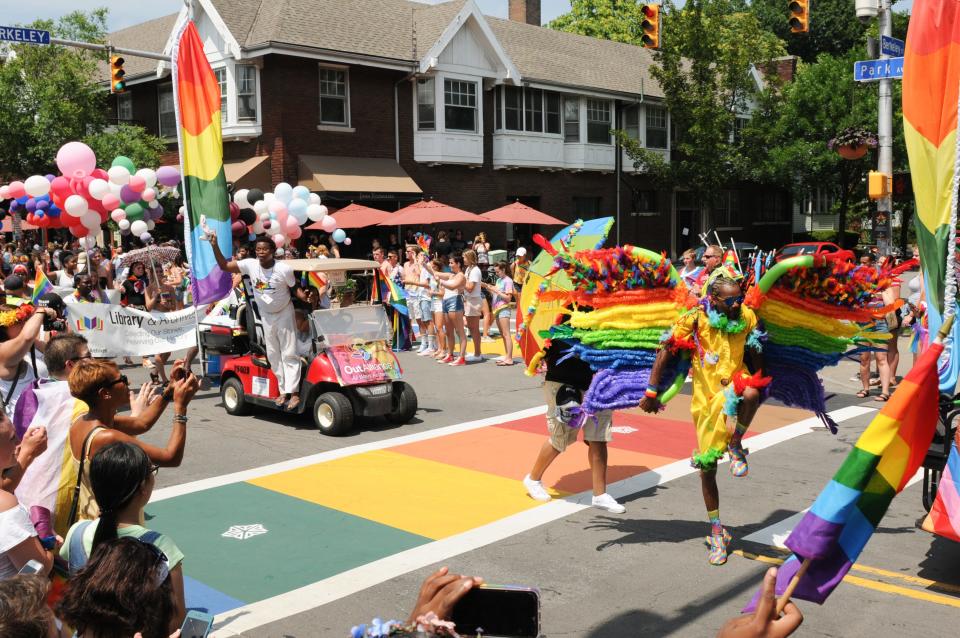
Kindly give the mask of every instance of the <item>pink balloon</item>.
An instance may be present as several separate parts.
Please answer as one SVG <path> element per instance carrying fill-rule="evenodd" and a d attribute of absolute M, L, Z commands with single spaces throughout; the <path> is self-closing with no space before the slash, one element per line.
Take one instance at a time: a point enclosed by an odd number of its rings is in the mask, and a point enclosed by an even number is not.
<path fill-rule="evenodd" d="M 295 217 L 288 216 L 285 221 L 282 225 L 288 234 L 294 229 L 299 228 L 299 225 Z M 279 220 L 279 214 L 278 216 L 278 222 Z"/>
<path fill-rule="evenodd" d="M 82 178 L 92 173 L 96 167 L 96 156 L 90 147 L 80 142 L 69 142 L 60 148 L 56 157 L 56 163 L 62 174 L 68 178 Z"/>
<path fill-rule="evenodd" d="M 352 244 L 352 239 L 348 237 L 346 237 L 343 243 L 348 246 Z"/>
<path fill-rule="evenodd" d="M 6 185 L 2 186 L 0 186 L 0 200 L 10 199 L 9 191 L 9 187 Z"/>
<path fill-rule="evenodd" d="M 8 187 L 8 193 L 11 198 L 16 199 L 22 197 L 26 195 L 23 182 L 18 180 L 10 183 Z"/>
<path fill-rule="evenodd" d="M 295 240 L 301 237 L 302 231 L 300 227 L 296 226 L 295 228 L 288 230 L 288 234 L 291 239 Z"/>
<path fill-rule="evenodd" d="M 321 219 L 321 227 L 324 232 L 332 233 L 337 227 L 336 221 L 332 215 L 327 215 Z"/>
<path fill-rule="evenodd" d="M 118 222 L 126 218 L 126 212 L 122 209 L 117 208 L 113 210 L 110 214 L 112 221 Z"/>
<path fill-rule="evenodd" d="M 141 197 L 143 201 L 150 202 L 156 200 L 156 191 L 152 188 L 145 188 L 142 193 Z"/>
<path fill-rule="evenodd" d="M 121 204 L 121 200 L 116 196 L 111 193 L 107 193 L 101 201 L 102 205 L 106 208 L 112 210 L 118 208 Z"/>
<path fill-rule="evenodd" d="M 239 205 L 234 202 L 230 202 L 229 207 L 230 212 L 231 220 L 235 222 L 239 219 L 240 209 Z"/>
<path fill-rule="evenodd" d="M 277 248 L 282 248 L 285 243 L 285 239 L 284 236 L 277 234 L 272 237 L 273 240 Z"/>
<path fill-rule="evenodd" d="M 139 193 L 143 191 L 146 187 L 146 180 L 142 176 L 136 175 L 131 175 L 128 184 L 131 189 Z"/>

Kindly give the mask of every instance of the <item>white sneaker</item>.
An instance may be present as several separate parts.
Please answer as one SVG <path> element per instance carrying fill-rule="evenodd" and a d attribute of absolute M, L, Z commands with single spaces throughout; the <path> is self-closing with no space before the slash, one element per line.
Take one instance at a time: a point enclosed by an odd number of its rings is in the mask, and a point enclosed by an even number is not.
<path fill-rule="evenodd" d="M 424 341 L 422 341 L 417 351 L 418 355 L 423 353 L 427 348 L 427 343 L 424 339 Z"/>
<path fill-rule="evenodd" d="M 431 356 L 435 354 L 436 354 L 436 350 L 431 348 L 428 348 L 423 350 L 418 353 L 418 356 Z"/>
<path fill-rule="evenodd" d="M 481 356 L 473 355 L 467 355 L 465 358 L 466 362 L 470 363 L 474 363 L 483 361 L 484 359 L 482 355 Z"/>
<path fill-rule="evenodd" d="M 535 500 L 545 502 L 552 500 L 552 498 L 540 481 L 533 481 L 528 474 L 523 478 L 523 483 L 529 496 Z"/>
<path fill-rule="evenodd" d="M 615 500 L 614 498 L 607 493 L 601 495 L 592 497 L 592 506 L 613 513 L 624 513 L 627 509 Z"/>

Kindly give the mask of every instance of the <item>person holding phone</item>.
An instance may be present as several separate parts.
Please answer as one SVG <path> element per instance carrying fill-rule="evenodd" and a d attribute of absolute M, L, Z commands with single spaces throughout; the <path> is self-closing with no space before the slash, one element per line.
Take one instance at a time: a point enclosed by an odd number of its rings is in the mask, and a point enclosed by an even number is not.
<path fill-rule="evenodd" d="M 454 254 L 449 259 L 450 273 L 440 272 L 428 263 L 427 267 L 431 275 L 436 278 L 443 292 L 442 297 L 442 305 L 447 338 L 448 353 L 446 357 L 437 361 L 454 366 L 466 365 L 466 338 L 463 318 L 464 308 L 463 291 L 466 284 L 466 278 L 463 271 L 464 259 L 460 254 Z M 454 356 L 454 334 L 460 340 L 460 353 L 458 358 Z"/>
<path fill-rule="evenodd" d="M 152 462 L 161 467 L 178 467 L 182 460 L 186 440 L 187 408 L 200 385 L 195 375 L 186 373 L 180 360 L 175 363 L 170 375 L 171 381 L 163 396 L 172 398 L 174 405 L 173 426 L 166 445 L 162 447 L 149 444 L 115 428 L 116 412 L 130 402 L 130 393 L 126 376 L 121 374 L 115 362 L 95 359 L 85 359 L 77 363 L 70 372 L 68 382 L 71 394 L 87 405 L 79 402 L 70 427 L 69 444 L 79 489 L 71 498 L 74 504 L 70 509 L 76 514 L 66 525 L 76 520 L 94 520 L 99 512 L 90 481 L 89 462 L 99 449 L 116 442 L 127 442 L 141 447 Z M 67 487 L 74 492 L 74 483 Z"/>
<path fill-rule="evenodd" d="M 182 561 L 185 557 L 173 540 L 162 534 L 150 530 L 143 525 L 144 509 L 153 492 L 159 467 L 153 464 L 141 448 L 128 442 L 115 442 L 105 446 L 94 455 L 90 463 L 90 482 L 101 515 L 93 521 L 79 521 L 69 529 L 59 554 L 69 564 L 71 574 L 76 573 L 87 563 L 88 558 L 100 546 L 115 539 L 129 537 L 154 546 L 163 554 L 173 593 L 174 608 L 170 622 L 170 632 L 180 626 L 186 614 Z"/>

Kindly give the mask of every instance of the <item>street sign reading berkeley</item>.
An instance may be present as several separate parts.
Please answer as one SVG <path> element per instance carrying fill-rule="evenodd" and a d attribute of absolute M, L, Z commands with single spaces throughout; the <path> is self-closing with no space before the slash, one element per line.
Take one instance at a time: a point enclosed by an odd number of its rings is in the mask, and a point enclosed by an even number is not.
<path fill-rule="evenodd" d="M 50 32 L 41 30 L 13 27 L 0 26 L 0 40 L 6 41 L 46 45 L 50 44 Z"/>
<path fill-rule="evenodd" d="M 902 79 L 903 75 L 904 57 L 893 58 L 877 60 L 859 61 L 855 62 L 854 67 L 854 76 L 855 81 L 863 82 L 876 81 L 883 79 Z"/>
<path fill-rule="evenodd" d="M 885 35 L 881 35 L 881 40 L 880 49 L 882 54 L 894 57 L 902 57 L 905 53 L 905 41 Z"/>

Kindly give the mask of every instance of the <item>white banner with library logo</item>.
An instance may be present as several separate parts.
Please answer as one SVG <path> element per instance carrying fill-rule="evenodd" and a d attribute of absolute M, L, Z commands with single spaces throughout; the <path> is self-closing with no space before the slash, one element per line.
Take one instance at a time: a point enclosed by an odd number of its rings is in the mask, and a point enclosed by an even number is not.
<path fill-rule="evenodd" d="M 196 321 L 194 307 L 172 312 L 147 312 L 118 305 L 95 303 L 67 304 L 67 320 L 72 331 L 86 337 L 91 354 L 95 357 L 144 356 L 180 350 L 196 346 Z"/>

